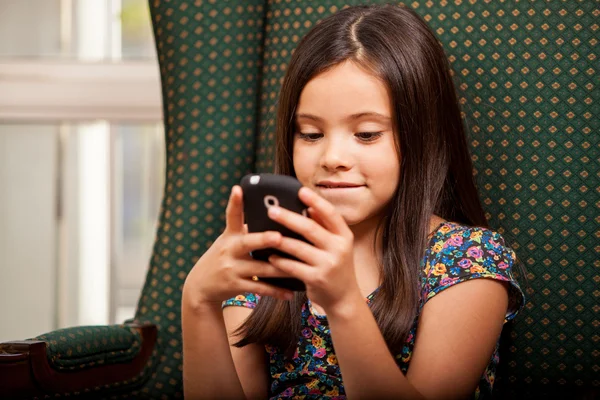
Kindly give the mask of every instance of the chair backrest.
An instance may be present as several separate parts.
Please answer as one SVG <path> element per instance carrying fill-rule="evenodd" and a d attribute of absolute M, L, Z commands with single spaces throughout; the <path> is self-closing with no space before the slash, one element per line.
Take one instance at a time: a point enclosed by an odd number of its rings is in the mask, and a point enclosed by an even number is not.
<path fill-rule="evenodd" d="M 224 229 L 224 212 L 230 189 L 244 174 L 252 172 L 255 156 L 255 137 L 260 84 L 257 79 L 260 71 L 265 7 L 262 0 L 246 1 L 234 3 L 222 1 L 158 1 L 149 1 L 161 73 L 166 144 L 166 182 L 156 240 L 145 284 L 138 305 L 136 320 L 154 322 L 159 327 L 158 342 L 161 355 L 152 379 L 143 389 L 141 394 L 154 399 L 163 398 L 170 399 L 182 396 L 182 359 L 180 306 L 182 286 L 189 270 Z"/>
<path fill-rule="evenodd" d="M 600 280 L 598 152 L 599 148 L 598 41 L 598 6 L 594 1 L 579 2 L 429 1 L 417 0 L 406 3 L 424 17 L 439 37 L 452 63 L 468 128 L 480 193 L 490 224 L 509 240 L 528 271 L 527 306 L 514 324 L 506 327 L 499 380 L 501 392 L 513 398 L 599 388 L 598 284 Z M 279 87 L 292 51 L 302 36 L 319 20 L 346 5 L 377 2 L 326 0 L 173 1 L 157 0 L 150 3 L 162 79 L 167 156 L 166 185 L 156 243 L 135 319 L 157 323 L 162 354 L 153 379 L 142 392 L 154 397 L 181 394 L 181 345 L 180 312 L 181 288 L 188 271 L 224 228 L 224 212 L 229 190 L 247 172 L 272 172 L 275 106 Z"/>

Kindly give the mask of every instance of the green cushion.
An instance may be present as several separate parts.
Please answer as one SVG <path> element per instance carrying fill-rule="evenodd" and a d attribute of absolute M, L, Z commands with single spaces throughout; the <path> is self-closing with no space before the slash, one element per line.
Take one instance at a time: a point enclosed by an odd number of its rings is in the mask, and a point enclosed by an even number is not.
<path fill-rule="evenodd" d="M 110 326 L 83 326 L 57 330 L 37 337 L 33 339 L 47 342 L 47 353 L 49 362 L 52 368 L 64 371 L 71 371 L 84 369 L 100 365 L 129 362 L 138 355 L 141 347 L 141 336 L 136 329 L 118 325 Z"/>

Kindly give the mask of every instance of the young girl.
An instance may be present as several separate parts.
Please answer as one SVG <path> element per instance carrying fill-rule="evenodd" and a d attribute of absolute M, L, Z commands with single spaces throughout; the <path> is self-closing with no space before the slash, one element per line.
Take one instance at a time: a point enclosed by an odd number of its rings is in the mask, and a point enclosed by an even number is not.
<path fill-rule="evenodd" d="M 316 24 L 295 50 L 282 86 L 277 117 L 275 173 L 295 176 L 304 186 L 298 195 L 309 208 L 310 219 L 281 208 L 270 207 L 269 217 L 309 239 L 309 244 L 273 232 L 249 233 L 244 225 L 242 190 L 234 185 L 226 212 L 226 229 L 192 269 L 184 285 L 182 305 L 184 391 L 187 398 L 291 398 L 430 399 L 476 397 L 491 392 L 498 359 L 498 341 L 504 322 L 513 318 L 524 303 L 523 295 L 510 271 L 516 256 L 498 233 L 489 230 L 474 182 L 468 147 L 447 59 L 435 36 L 417 14 L 404 6 L 350 6 Z M 264 283 L 255 277 L 294 277 L 303 280 L 308 290 L 294 293 Z M 254 261 L 248 252 L 270 246 L 297 257 L 300 261 L 273 257 L 267 262 Z"/>

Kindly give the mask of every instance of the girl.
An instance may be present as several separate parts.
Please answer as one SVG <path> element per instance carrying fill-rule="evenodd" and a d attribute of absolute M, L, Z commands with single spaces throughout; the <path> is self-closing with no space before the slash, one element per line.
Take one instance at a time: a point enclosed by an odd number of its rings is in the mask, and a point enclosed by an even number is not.
<path fill-rule="evenodd" d="M 225 231 L 199 260 L 185 282 L 182 302 L 184 391 L 187 398 L 297 398 L 426 399 L 459 398 L 490 393 L 498 360 L 498 341 L 504 321 L 512 319 L 523 304 L 523 295 L 510 270 L 516 257 L 499 234 L 489 230 L 474 182 L 468 147 L 447 59 L 435 36 L 417 14 L 404 7 L 375 5 L 346 8 L 316 24 L 295 50 L 282 85 L 277 118 L 275 173 L 295 176 L 304 186 L 298 195 L 309 208 L 310 219 L 281 208 L 270 208 L 269 217 L 308 238 L 310 244 L 281 236 L 278 232 L 248 233 L 244 223 L 241 187 L 233 186 L 227 209 Z M 256 277 L 295 277 L 305 282 L 307 291 L 294 293 L 258 281 Z M 249 251 L 273 246 L 302 260 L 271 258 L 268 263 L 252 260 Z"/>

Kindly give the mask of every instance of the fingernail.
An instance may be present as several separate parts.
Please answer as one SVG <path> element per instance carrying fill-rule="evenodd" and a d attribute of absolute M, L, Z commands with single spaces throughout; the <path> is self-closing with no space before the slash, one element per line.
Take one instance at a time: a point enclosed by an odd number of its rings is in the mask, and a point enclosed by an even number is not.
<path fill-rule="evenodd" d="M 268 212 L 270 217 L 277 217 L 280 213 L 280 208 L 276 206 L 270 206 Z"/>

